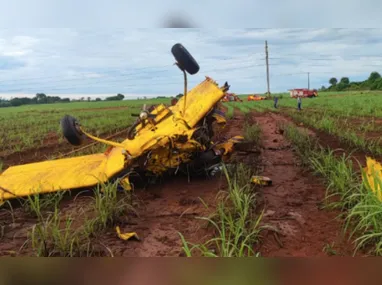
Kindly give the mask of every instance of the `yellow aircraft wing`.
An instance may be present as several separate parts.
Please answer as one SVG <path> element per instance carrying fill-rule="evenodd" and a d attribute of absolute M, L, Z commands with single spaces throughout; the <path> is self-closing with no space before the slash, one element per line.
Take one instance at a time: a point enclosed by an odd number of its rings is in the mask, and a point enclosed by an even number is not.
<path fill-rule="evenodd" d="M 94 186 L 101 182 L 105 182 L 110 178 L 124 169 L 125 159 L 121 148 L 112 148 L 109 153 L 104 153 L 42 162 L 10 167 L 0 175 L 0 200 L 6 200 L 11 198 L 27 196 L 37 193 L 45 193 L 78 188 Z"/>
<path fill-rule="evenodd" d="M 169 112 L 165 110 L 160 117 L 165 116 L 159 123 L 154 126 L 148 125 L 139 131 L 134 140 L 126 140 L 119 144 L 113 143 L 114 147 L 108 153 L 34 163 L 11 167 L 0 175 L 0 200 L 26 196 L 38 193 L 45 193 L 94 186 L 100 182 L 104 182 L 124 169 L 126 157 L 121 150 L 126 149 L 133 159 L 138 157 L 147 150 L 157 147 L 163 147 L 167 145 L 175 137 L 179 135 L 188 136 L 189 143 L 194 130 L 193 128 L 220 99 L 225 95 L 214 80 L 208 78 L 191 90 L 186 97 L 186 114 L 182 114 L 185 97 L 181 98 L 176 105 L 170 108 L 173 116 L 166 116 Z"/>

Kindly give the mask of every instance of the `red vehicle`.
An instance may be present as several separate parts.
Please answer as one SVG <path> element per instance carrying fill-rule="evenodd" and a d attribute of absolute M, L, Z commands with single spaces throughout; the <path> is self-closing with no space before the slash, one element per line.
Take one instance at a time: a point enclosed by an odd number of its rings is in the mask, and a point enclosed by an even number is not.
<path fill-rule="evenodd" d="M 222 102 L 230 102 L 234 101 L 239 102 L 243 102 L 243 100 L 238 97 L 235 93 L 227 93 L 226 91 L 225 96 L 224 98 L 223 96 Z"/>
<path fill-rule="evenodd" d="M 310 98 L 317 97 L 318 95 L 318 93 L 316 89 L 311 90 L 306 88 L 302 89 L 294 89 L 290 90 L 290 96 L 293 98 L 301 97 L 306 98 Z"/>

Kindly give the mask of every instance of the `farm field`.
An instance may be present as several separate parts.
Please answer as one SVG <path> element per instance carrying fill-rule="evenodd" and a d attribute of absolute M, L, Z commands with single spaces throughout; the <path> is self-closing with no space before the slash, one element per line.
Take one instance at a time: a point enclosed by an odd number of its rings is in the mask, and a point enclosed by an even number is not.
<path fill-rule="evenodd" d="M 319 93 L 319 98 L 303 99 L 301 112 L 296 110 L 296 99 L 289 98 L 289 94 L 280 94 L 279 109 L 274 109 L 272 100 L 246 102 L 246 95 L 242 95 L 243 102 L 224 103 L 228 120 L 223 136 L 243 135 L 251 144 L 252 152 L 234 154 L 221 173 L 207 179 L 192 179 L 180 176 L 134 189 L 133 193 L 118 193 L 114 184 L 101 185 L 96 189 L 87 191 L 51 194 L 3 204 L 0 210 L 0 256 L 252 256 L 382 256 L 382 203 L 362 179 L 359 166 L 366 167 L 366 155 L 382 163 L 382 107 L 382 93 L 371 92 L 355 92 Z M 67 103 L 4 108 L 0 109 L 0 172 L 13 165 L 55 158 L 63 154 L 71 156 L 105 151 L 105 146 L 97 144 L 78 152 L 62 138 L 59 121 L 63 115 L 68 114 L 78 117 L 87 130 L 102 137 L 114 136 L 116 142 L 126 137 L 126 129 L 135 119 L 130 115 L 139 111 L 143 104 L 169 103 L 169 100 Z M 261 187 L 250 184 L 250 177 L 255 174 L 270 177 L 273 185 Z M 122 240 L 116 234 L 116 225 L 124 232 L 136 232 L 140 239 Z"/>
<path fill-rule="evenodd" d="M 138 112 L 142 108 L 143 104 L 159 104 L 162 100 L 154 99 L 145 101 L 139 100 L 121 101 L 85 102 L 32 105 L 27 105 L 18 107 L 4 108 L 0 109 L 0 165 L 10 165 L 19 160 L 31 161 L 31 159 L 40 160 L 42 156 L 53 157 L 61 151 L 68 151 L 72 148 L 68 144 L 64 142 L 60 126 L 60 119 L 65 115 L 69 113 L 79 119 L 81 123 L 84 127 L 95 135 L 103 137 L 117 133 L 122 130 L 126 129 L 134 120 L 130 113 Z"/>

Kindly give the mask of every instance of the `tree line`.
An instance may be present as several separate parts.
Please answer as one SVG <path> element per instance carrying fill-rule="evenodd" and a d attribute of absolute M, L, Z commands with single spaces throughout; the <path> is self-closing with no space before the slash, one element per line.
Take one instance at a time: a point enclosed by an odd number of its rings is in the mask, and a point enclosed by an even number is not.
<path fill-rule="evenodd" d="M 91 102 L 97 101 L 95 102 L 102 101 L 102 98 L 95 98 L 95 100 L 91 100 L 91 97 L 86 97 L 88 98 L 83 97 L 79 99 L 60 98 L 59 96 L 48 96 L 43 93 L 38 93 L 32 98 L 24 97 L 8 99 L 4 99 L 0 98 L 0 107 L 8 107 L 25 105 L 44 104 L 61 103 L 78 102 L 82 102 L 86 101 Z M 105 98 L 105 101 L 115 101 L 122 100 L 126 97 L 122 94 L 116 94 L 118 95 Z"/>
<path fill-rule="evenodd" d="M 322 86 L 319 91 L 346 91 L 369 90 L 382 90 L 382 80 L 381 76 L 378 72 L 374 71 L 369 75 L 368 79 L 367 79 L 363 81 L 353 81 L 351 82 L 348 77 L 342 77 L 338 82 L 337 78 L 333 77 L 329 79 L 329 82 L 330 86 L 328 87 Z"/>

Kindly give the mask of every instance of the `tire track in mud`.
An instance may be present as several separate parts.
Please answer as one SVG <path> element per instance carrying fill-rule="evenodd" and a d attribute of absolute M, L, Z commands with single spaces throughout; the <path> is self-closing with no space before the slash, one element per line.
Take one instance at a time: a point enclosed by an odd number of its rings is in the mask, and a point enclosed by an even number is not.
<path fill-rule="evenodd" d="M 334 243 L 333 247 L 339 254 L 351 256 L 353 248 L 342 235 L 342 223 L 336 219 L 340 212 L 321 209 L 326 190 L 318 178 L 312 175 L 308 169 L 303 169 L 300 165 L 298 157 L 293 152 L 291 143 L 287 141 L 278 129 L 277 122 L 287 122 L 287 118 L 271 113 L 254 114 L 256 121 L 262 129 L 264 149 L 261 156 L 263 168 L 262 175 L 270 177 L 273 182 L 272 186 L 265 187 L 260 190 L 264 205 L 265 211 L 263 222 L 273 227 L 276 230 L 266 230 L 263 234 L 263 242 L 259 249 L 262 255 L 271 257 L 275 256 L 279 257 L 294 256 L 298 257 L 315 256 L 327 256 L 324 246 Z"/>

